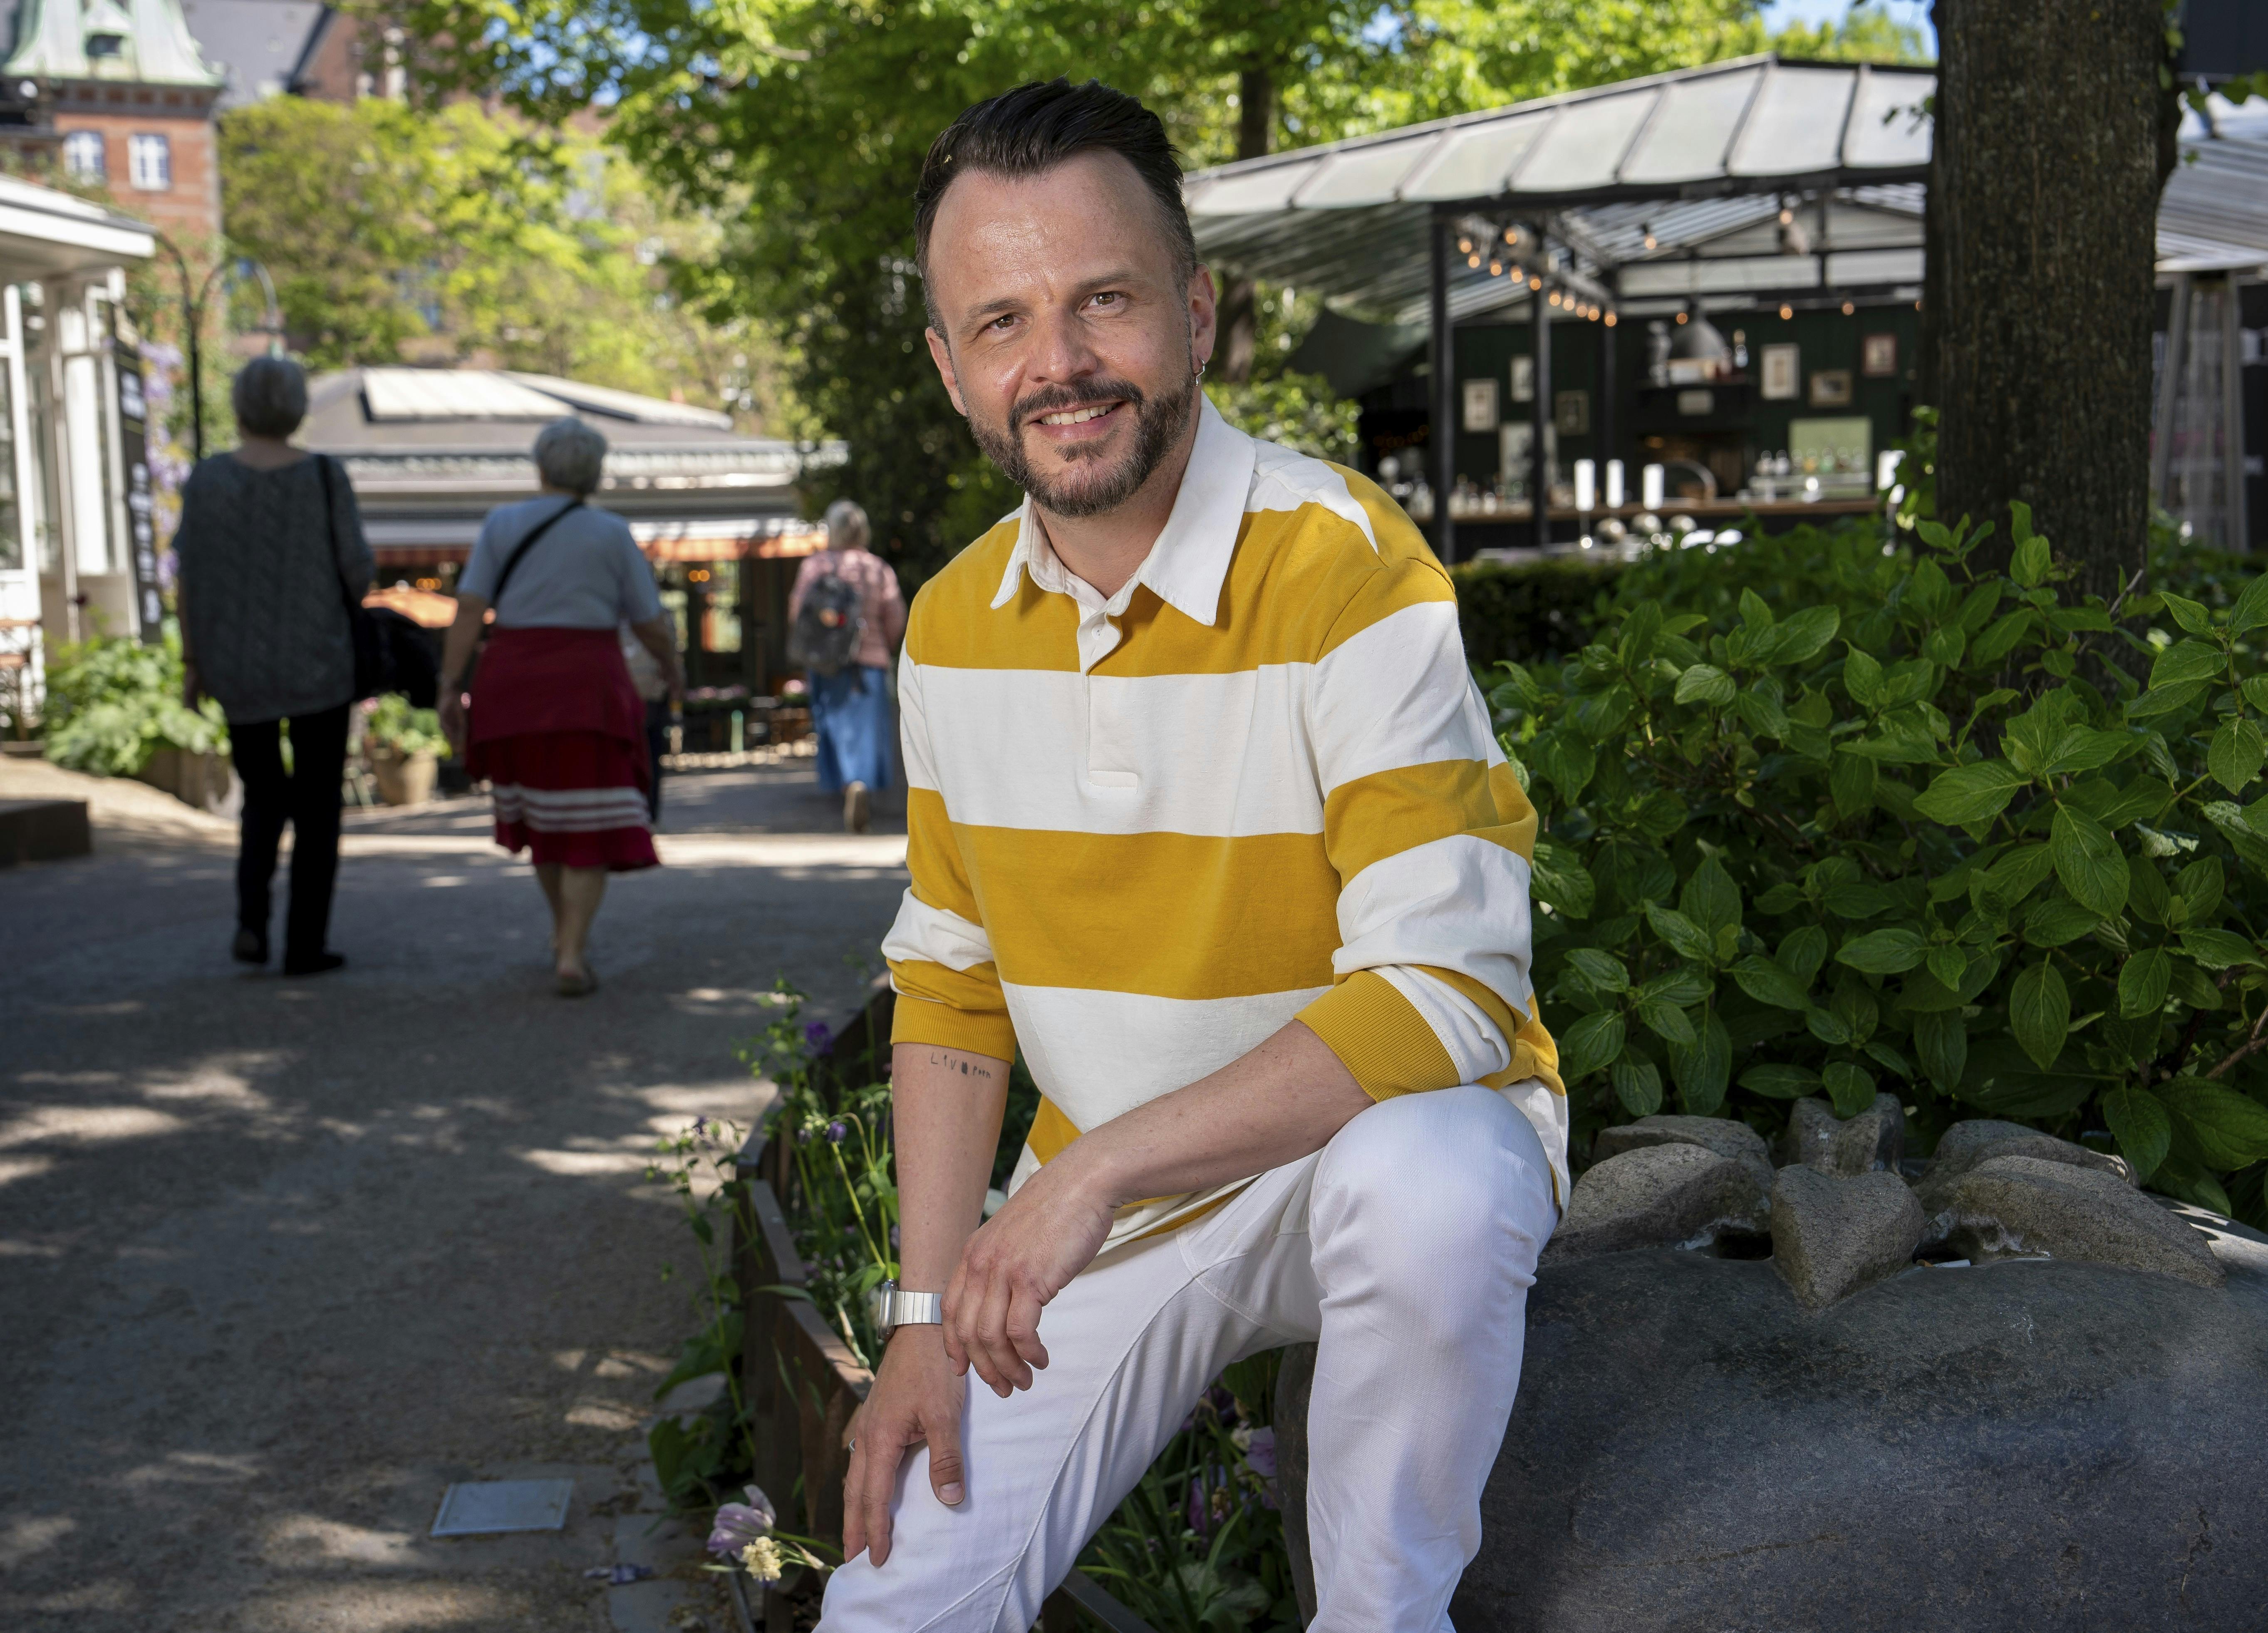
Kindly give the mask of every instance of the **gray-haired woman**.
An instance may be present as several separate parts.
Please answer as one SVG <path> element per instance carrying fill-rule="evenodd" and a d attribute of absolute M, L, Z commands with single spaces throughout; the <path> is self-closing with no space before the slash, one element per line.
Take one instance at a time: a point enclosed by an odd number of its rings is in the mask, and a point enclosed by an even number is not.
<path fill-rule="evenodd" d="M 183 487 L 181 520 L 174 538 L 188 700 L 214 696 L 229 719 L 232 757 L 244 787 L 238 872 L 239 926 L 232 952 L 241 961 L 264 964 L 269 956 L 270 890 L 284 827 L 295 828 L 284 966 L 286 975 L 317 975 L 345 962 L 325 945 L 337 864 L 342 780 L 355 676 L 353 638 L 345 606 L 365 592 L 373 568 L 350 483 L 335 462 L 287 444 L 307 410 L 306 384 L 301 367 L 285 358 L 259 357 L 239 371 L 232 389 L 241 446 L 199 462 Z M 279 728 L 288 719 L 292 771 L 284 770 Z"/>
<path fill-rule="evenodd" d="M 467 769 L 492 785 L 497 842 L 513 853 L 527 849 L 552 913 L 556 989 L 578 997 L 596 988 L 584 949 L 610 872 L 656 865 L 645 792 L 650 778 L 643 704 L 617 644 L 623 623 L 659 661 L 671 696 L 682 697 L 682 669 L 651 570 L 622 517 L 585 504 L 600 482 L 607 442 L 593 428 L 570 417 L 547 425 L 534 445 L 541 496 L 490 512 L 458 586 L 459 612 L 446 643 L 440 698 L 442 724 L 454 742 L 468 746 Z M 490 609 L 497 614 L 468 709 L 462 680 Z"/>

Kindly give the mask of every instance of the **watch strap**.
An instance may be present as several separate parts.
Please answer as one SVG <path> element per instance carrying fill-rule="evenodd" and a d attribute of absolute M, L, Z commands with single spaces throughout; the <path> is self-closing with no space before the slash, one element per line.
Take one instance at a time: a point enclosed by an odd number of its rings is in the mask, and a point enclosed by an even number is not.
<path fill-rule="evenodd" d="M 899 1290 L 893 1286 L 885 1293 L 881 1323 L 886 1330 L 893 1331 L 899 1327 L 912 1325 L 940 1325 L 943 1321 L 942 1294 L 935 1292 L 916 1292 Z"/>

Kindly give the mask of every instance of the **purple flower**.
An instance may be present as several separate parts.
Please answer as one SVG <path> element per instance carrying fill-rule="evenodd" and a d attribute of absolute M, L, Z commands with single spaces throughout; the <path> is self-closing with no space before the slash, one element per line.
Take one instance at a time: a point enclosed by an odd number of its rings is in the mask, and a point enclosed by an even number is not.
<path fill-rule="evenodd" d="M 703 1116 L 697 1116 L 695 1123 L 692 1128 L 693 1134 L 697 1137 L 705 1135 L 707 1124 L 707 1119 Z"/>
<path fill-rule="evenodd" d="M 761 1506 L 739 1504 L 724 1504 L 717 1512 L 706 1547 L 711 1553 L 723 1558 L 735 1558 L 749 1543 L 770 1534 L 774 1518 L 769 1502 L 762 1502 Z M 750 1495 L 761 1500 L 763 1494 L 751 1487 Z"/>
<path fill-rule="evenodd" d="M 1206 1535 L 1209 1530 L 1209 1520 L 1204 1482 L 1201 1475 L 1190 1482 L 1187 1502 L 1187 1517 L 1190 1528 L 1201 1538 Z"/>
<path fill-rule="evenodd" d="M 834 1035 L 829 1026 L 821 1021 L 806 1025 L 804 1030 L 805 1041 L 814 1053 L 823 1054 L 831 1047 Z"/>
<path fill-rule="evenodd" d="M 1264 1480 L 1272 1480 L 1278 1474 L 1276 1439 L 1272 1428 L 1263 1427 L 1253 1430 L 1245 1453 L 1247 1464 Z"/>
<path fill-rule="evenodd" d="M 847 1125 L 842 1119 L 836 1119 L 829 1122 L 826 1129 L 826 1136 L 830 1143 L 839 1144 L 847 1135 Z"/>

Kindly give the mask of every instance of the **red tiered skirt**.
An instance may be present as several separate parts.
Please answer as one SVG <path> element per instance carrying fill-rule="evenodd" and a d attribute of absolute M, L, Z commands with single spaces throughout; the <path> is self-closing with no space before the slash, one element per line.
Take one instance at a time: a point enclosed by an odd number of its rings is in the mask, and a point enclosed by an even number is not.
<path fill-rule="evenodd" d="M 525 629 L 494 631 L 482 655 L 471 701 L 468 769 L 492 786 L 496 842 L 515 855 L 526 849 L 534 864 L 626 871 L 657 865 L 644 792 L 652 775 L 644 743 L 643 710 L 613 629 Z"/>

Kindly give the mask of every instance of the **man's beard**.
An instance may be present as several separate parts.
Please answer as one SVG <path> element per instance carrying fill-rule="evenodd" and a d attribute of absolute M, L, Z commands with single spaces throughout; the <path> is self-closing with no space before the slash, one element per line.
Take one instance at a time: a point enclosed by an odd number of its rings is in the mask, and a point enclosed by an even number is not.
<path fill-rule="evenodd" d="M 968 425 L 981 449 L 1005 474 L 1044 510 L 1065 517 L 1088 517 L 1109 511 L 1135 494 L 1167 459 L 1189 423 L 1197 397 L 1197 376 L 1194 369 L 1173 392 L 1152 401 L 1128 380 L 1101 379 L 1077 387 L 1060 386 L 1043 388 L 1015 404 L 1005 428 L 991 425 L 972 414 Z M 1110 398 L 1119 400 L 1136 420 L 1134 444 L 1114 466 L 1079 481 L 1040 475 L 1025 453 L 1020 428 L 1036 416 L 1076 409 Z M 1098 461 L 1105 457 L 1100 449 L 1073 448 L 1065 456 L 1076 463 Z"/>

